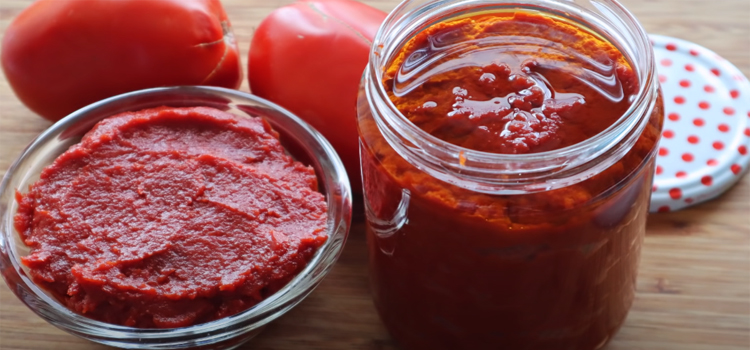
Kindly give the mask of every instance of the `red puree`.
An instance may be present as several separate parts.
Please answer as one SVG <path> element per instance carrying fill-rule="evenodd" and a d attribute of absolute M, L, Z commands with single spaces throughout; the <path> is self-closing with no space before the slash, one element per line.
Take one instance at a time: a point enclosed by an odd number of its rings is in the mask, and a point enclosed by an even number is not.
<path fill-rule="evenodd" d="M 649 121 L 628 153 L 597 175 L 566 187 L 545 191 L 511 194 L 487 194 L 443 182 L 404 158 L 387 142 L 373 117 L 365 111 L 359 122 L 362 145 L 362 165 L 368 220 L 367 233 L 374 302 L 388 330 L 404 349 L 439 349 L 586 350 L 601 349 L 621 325 L 633 300 L 639 252 L 645 226 L 655 148 L 663 115 L 659 99 Z M 411 122 L 436 138 L 470 149 L 494 153 L 524 154 L 555 150 L 578 143 L 601 133 L 624 115 L 638 93 L 639 81 L 633 69 L 617 47 L 578 24 L 533 12 L 507 10 L 447 20 L 430 25 L 406 42 L 384 72 L 383 85 L 391 101 Z"/>
<path fill-rule="evenodd" d="M 51 292 L 69 308 L 88 317 L 110 323 L 147 328 L 182 327 L 226 317 L 251 307 L 280 288 L 305 266 L 314 253 L 326 240 L 326 203 L 318 191 L 314 171 L 288 157 L 270 126 L 260 118 L 242 118 L 211 108 L 169 108 L 163 107 L 113 116 L 99 123 L 83 139 L 48 166 L 27 194 L 16 194 L 20 206 L 14 224 L 32 253 L 22 259 L 34 281 Z"/>
<path fill-rule="evenodd" d="M 538 15 L 518 12 L 488 15 L 436 24 L 412 39 L 387 71 L 388 79 L 385 84 L 395 105 L 417 126 L 442 140 L 471 149 L 495 153 L 534 153 L 563 148 L 585 140 L 609 127 L 630 107 L 632 96 L 638 92 L 637 78 L 622 54 L 611 44 L 568 24 Z"/>

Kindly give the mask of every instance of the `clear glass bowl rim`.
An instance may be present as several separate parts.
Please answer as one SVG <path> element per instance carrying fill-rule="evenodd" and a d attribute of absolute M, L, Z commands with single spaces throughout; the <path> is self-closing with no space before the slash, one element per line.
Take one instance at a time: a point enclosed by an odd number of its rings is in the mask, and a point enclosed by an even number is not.
<path fill-rule="evenodd" d="M 89 105 L 72 113 L 54 124 L 34 139 L 11 165 L 0 184 L 0 255 L 0 268 L 7 284 L 17 297 L 38 315 L 57 327 L 76 335 L 108 345 L 135 348 L 178 348 L 223 342 L 258 329 L 290 309 L 310 293 L 330 270 L 342 251 L 351 222 L 351 191 L 347 174 L 339 157 L 328 141 L 318 132 L 301 119 L 285 109 L 271 102 L 248 93 L 224 88 L 203 86 L 175 86 L 140 90 L 111 97 Z M 123 105 L 120 110 L 127 111 L 143 109 L 125 107 L 129 102 L 148 98 L 150 107 L 169 105 L 170 101 L 156 98 L 173 98 L 178 95 L 185 98 L 180 105 L 203 105 L 188 103 L 190 98 L 218 98 L 233 103 L 247 103 L 265 108 L 275 113 L 265 116 L 270 124 L 285 123 L 299 133 L 293 135 L 301 139 L 306 151 L 323 169 L 316 168 L 329 209 L 327 222 L 329 239 L 316 253 L 307 266 L 284 287 L 258 304 L 240 313 L 214 321 L 181 328 L 153 329 L 127 327 L 97 321 L 73 312 L 42 291 L 22 270 L 18 255 L 15 251 L 15 231 L 12 227 L 12 212 L 15 188 L 9 186 L 15 177 L 28 175 L 17 173 L 19 167 L 35 152 L 81 121 L 90 118 L 103 119 L 113 114 L 104 112 L 113 105 Z M 81 137 L 89 128 L 75 134 Z M 143 345 L 138 347 L 134 341 Z"/>

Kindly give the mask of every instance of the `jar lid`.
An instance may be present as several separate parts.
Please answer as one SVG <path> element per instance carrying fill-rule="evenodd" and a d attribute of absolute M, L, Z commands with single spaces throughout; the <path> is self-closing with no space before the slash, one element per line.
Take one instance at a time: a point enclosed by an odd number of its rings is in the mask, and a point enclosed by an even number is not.
<path fill-rule="evenodd" d="M 663 90 L 665 113 L 665 121 L 656 161 L 656 170 L 650 207 L 650 212 L 665 212 L 677 210 L 715 198 L 735 184 L 747 170 L 750 159 L 750 84 L 745 76 L 732 64 L 715 53 L 692 42 L 660 35 L 651 35 L 655 56 L 658 75 Z"/>

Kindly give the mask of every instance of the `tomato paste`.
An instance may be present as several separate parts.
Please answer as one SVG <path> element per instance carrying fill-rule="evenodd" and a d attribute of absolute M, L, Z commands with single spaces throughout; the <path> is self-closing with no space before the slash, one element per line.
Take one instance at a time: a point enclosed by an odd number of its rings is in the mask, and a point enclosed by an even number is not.
<path fill-rule="evenodd" d="M 280 288 L 305 266 L 315 252 L 326 240 L 326 201 L 317 190 L 317 181 L 313 170 L 291 159 L 280 144 L 276 133 L 261 118 L 240 118 L 232 114 L 206 107 L 180 108 L 163 107 L 115 115 L 100 122 L 76 144 L 49 165 L 26 194 L 17 194 L 19 208 L 14 225 L 32 251 L 22 259 L 34 281 L 74 311 L 100 321 L 141 328 L 167 328 L 188 326 L 232 315 L 251 307 Z"/>
<path fill-rule="evenodd" d="M 660 97 L 645 127 L 628 153 L 596 176 L 565 187 L 533 192 L 499 194 L 485 193 L 439 180 L 399 154 L 368 111 L 360 115 L 360 131 L 363 144 L 362 163 L 368 219 L 367 233 L 374 300 L 383 321 L 396 340 L 406 349 L 433 349 L 594 350 L 604 345 L 622 324 L 634 297 L 636 272 L 647 212 L 654 152 L 663 116 Z M 534 12 L 510 11 L 470 15 L 431 24 L 406 42 L 385 68 L 382 82 L 389 99 L 407 120 L 437 139 L 466 149 L 498 154 L 529 154 L 559 150 L 601 134 L 626 114 L 639 92 L 640 82 L 630 63 L 613 44 L 582 26 L 563 19 Z"/>

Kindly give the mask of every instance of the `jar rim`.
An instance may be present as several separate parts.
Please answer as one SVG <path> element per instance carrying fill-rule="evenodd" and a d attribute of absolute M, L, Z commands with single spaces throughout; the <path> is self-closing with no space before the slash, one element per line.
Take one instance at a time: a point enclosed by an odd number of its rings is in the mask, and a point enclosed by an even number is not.
<path fill-rule="evenodd" d="M 389 14 L 374 38 L 369 61 L 365 74 L 365 90 L 370 106 L 382 113 L 373 112 L 373 116 L 384 137 L 399 154 L 419 168 L 440 179 L 474 190 L 491 193 L 542 190 L 563 187 L 589 178 L 619 160 L 635 142 L 648 121 L 648 117 L 655 106 L 658 86 L 655 76 L 655 63 L 650 41 L 644 29 L 631 13 L 615 0 L 589 0 L 595 8 L 604 13 L 596 13 L 571 1 L 535 0 L 503 1 L 471 0 L 406 0 Z M 573 16 L 590 25 L 591 29 L 606 30 L 613 42 L 630 61 L 640 83 L 638 92 L 628 109 L 615 123 L 593 137 L 567 147 L 545 152 L 522 154 L 503 154 L 475 150 L 449 143 L 430 134 L 409 121 L 391 101 L 382 82 L 385 67 L 406 41 L 421 29 L 458 13 L 477 6 L 485 7 L 529 9 Z M 636 64 L 635 54 L 642 55 Z"/>

